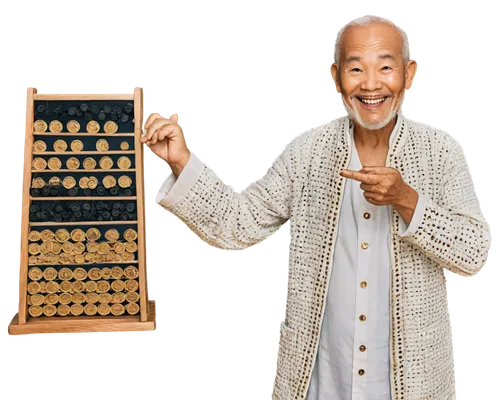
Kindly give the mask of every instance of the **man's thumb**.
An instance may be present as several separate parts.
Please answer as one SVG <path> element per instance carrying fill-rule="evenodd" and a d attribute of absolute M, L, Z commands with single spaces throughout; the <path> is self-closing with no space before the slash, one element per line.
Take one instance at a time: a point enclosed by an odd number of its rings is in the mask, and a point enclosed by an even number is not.
<path fill-rule="evenodd" d="M 174 114 L 169 118 L 173 123 L 177 123 L 178 121 L 178 115 L 176 114 Z"/>

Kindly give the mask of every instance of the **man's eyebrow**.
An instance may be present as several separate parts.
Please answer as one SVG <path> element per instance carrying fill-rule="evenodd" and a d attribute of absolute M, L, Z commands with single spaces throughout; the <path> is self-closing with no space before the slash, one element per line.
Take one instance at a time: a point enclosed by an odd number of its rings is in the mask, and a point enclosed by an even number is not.
<path fill-rule="evenodd" d="M 378 57 L 378 59 L 390 59 L 394 61 L 396 61 L 396 59 L 393 55 L 388 53 L 383 53 L 385 54 L 380 54 Z M 355 61 L 360 61 L 361 59 L 361 57 L 357 56 L 351 56 L 346 59 L 346 64 L 348 64 Z"/>

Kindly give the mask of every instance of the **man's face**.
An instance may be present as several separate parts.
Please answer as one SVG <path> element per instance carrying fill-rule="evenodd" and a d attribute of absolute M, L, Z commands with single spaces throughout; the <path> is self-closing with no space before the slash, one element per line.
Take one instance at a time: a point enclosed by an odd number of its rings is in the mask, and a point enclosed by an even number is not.
<path fill-rule="evenodd" d="M 403 102 L 405 89 L 409 88 L 416 70 L 416 62 L 412 60 L 405 67 L 401 52 L 403 41 L 396 29 L 384 24 L 372 24 L 367 26 L 350 28 L 345 32 L 343 45 L 340 56 L 340 68 L 334 63 L 331 68 L 331 72 L 336 84 L 338 92 L 342 94 L 344 105 L 350 116 L 360 125 L 368 129 L 380 129 L 394 118 Z"/>

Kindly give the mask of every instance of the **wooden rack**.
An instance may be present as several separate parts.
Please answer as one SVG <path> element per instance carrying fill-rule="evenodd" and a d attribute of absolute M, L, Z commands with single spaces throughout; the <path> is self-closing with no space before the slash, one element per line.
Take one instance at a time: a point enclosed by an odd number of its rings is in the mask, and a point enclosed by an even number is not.
<path fill-rule="evenodd" d="M 131 331 L 154 330 L 156 326 L 155 317 L 155 302 L 148 299 L 146 267 L 144 186 L 143 169 L 143 147 L 140 141 L 143 121 L 143 95 L 142 88 L 136 87 L 133 94 L 37 94 L 36 88 L 27 88 L 27 98 L 24 170 L 22 206 L 22 219 L 20 265 L 19 308 L 8 328 L 9 334 L 20 334 L 66 332 Z M 106 268 L 114 265 L 121 266 L 131 265 L 137 267 L 138 275 L 139 312 L 132 315 L 125 313 L 121 315 L 82 315 L 42 315 L 34 317 L 28 312 L 29 306 L 28 297 L 29 269 L 34 267 L 45 268 L 51 267 L 75 269 L 80 267 L 87 271 L 97 267 Z M 137 231 L 137 249 L 134 260 L 128 261 L 68 264 L 29 264 L 29 234 L 32 229 L 85 229 L 102 227 L 108 225 L 124 229 L 131 228 Z M 36 132 L 34 128 L 36 104 L 43 100 L 46 104 L 85 102 L 102 101 L 117 102 L 123 100 L 133 104 L 133 124 L 128 132 L 119 130 L 115 133 L 87 133 L 83 125 L 78 133 L 63 132 Z M 108 174 L 127 172 L 135 184 L 135 195 L 129 196 L 118 195 L 114 196 L 32 196 L 31 190 L 33 175 L 42 173 L 48 178 L 48 173 L 69 175 L 75 173 L 76 181 L 86 173 L 90 175 L 104 172 Z M 36 222 L 30 221 L 30 207 L 42 201 L 48 202 L 55 201 L 62 203 L 69 201 L 111 201 L 134 201 L 137 218 L 132 220 L 76 221 L 56 222 L 52 221 Z M 110 169 L 75 169 L 37 170 L 32 167 L 34 157 L 75 156 L 100 156 L 126 154 L 134 160 L 134 164 L 131 168 L 124 170 L 114 167 Z M 92 137 L 101 138 L 119 138 L 133 141 L 133 150 L 90 151 L 73 152 L 69 149 L 63 152 L 50 151 L 34 152 L 33 145 L 36 139 L 49 140 L 70 139 L 81 137 L 82 140 L 92 140 Z M 47 116 L 46 121 L 57 119 Z"/>

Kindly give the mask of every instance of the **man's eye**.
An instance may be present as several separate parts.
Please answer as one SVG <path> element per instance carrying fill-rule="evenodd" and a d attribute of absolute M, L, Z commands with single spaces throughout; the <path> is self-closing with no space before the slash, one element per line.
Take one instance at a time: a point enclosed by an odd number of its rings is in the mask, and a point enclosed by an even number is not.
<path fill-rule="evenodd" d="M 351 71 L 357 70 L 360 71 L 360 69 L 356 67 L 357 68 L 353 68 Z"/>
<path fill-rule="evenodd" d="M 387 68 L 391 69 L 392 68 L 388 66 L 384 66 L 383 68 Z"/>

